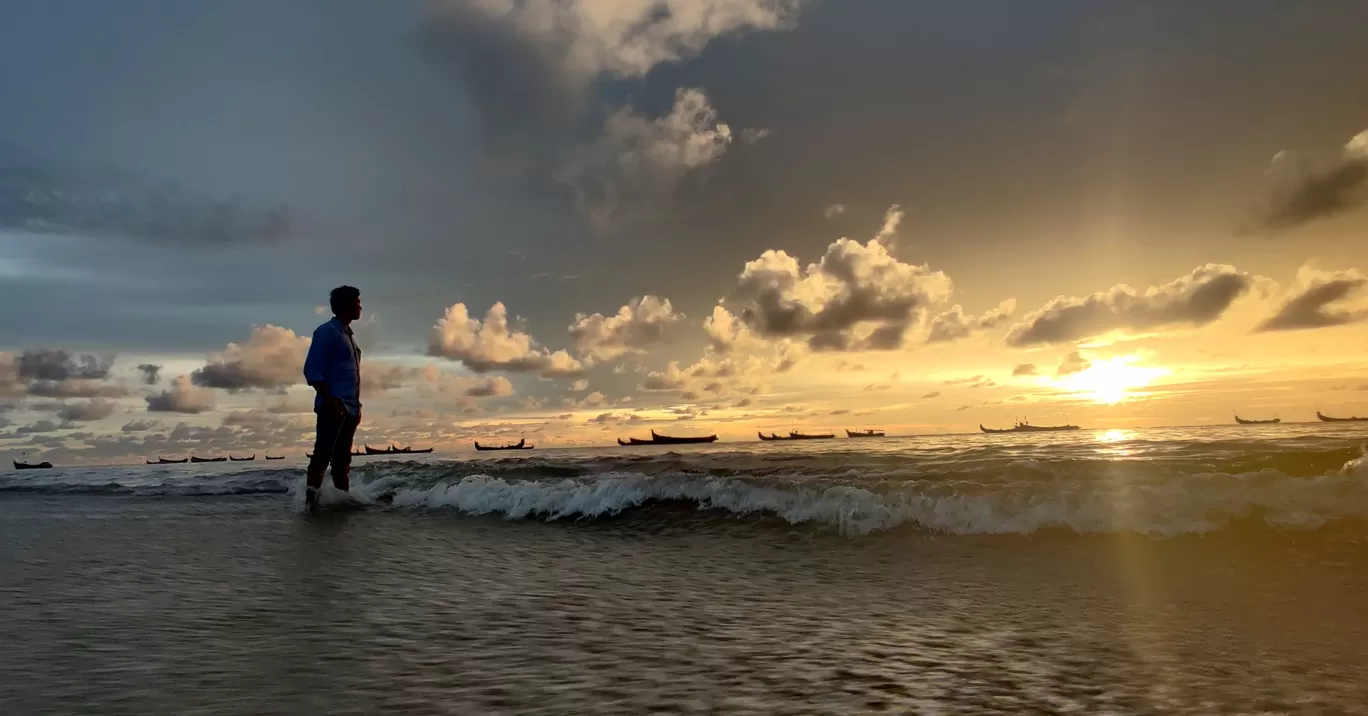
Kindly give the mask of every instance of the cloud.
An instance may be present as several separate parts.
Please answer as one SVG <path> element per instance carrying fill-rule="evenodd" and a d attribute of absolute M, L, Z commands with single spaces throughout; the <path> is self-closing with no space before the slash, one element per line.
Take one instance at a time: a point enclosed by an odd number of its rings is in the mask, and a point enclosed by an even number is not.
<path fill-rule="evenodd" d="M 57 417 L 68 422 L 84 422 L 101 420 L 112 415 L 117 406 L 111 401 L 100 398 L 96 398 L 82 403 L 75 403 L 63 405 L 57 412 Z"/>
<path fill-rule="evenodd" d="M 727 124 L 717 121 L 717 113 L 702 90 L 681 88 L 676 93 L 674 105 L 668 114 L 654 119 L 639 115 L 630 107 L 620 108 L 605 121 L 601 135 L 592 143 L 573 149 L 554 174 L 557 180 L 574 189 L 578 204 L 600 228 L 613 224 L 625 212 L 645 210 L 671 195 L 687 175 L 719 161 L 733 141 L 733 132 Z"/>
<path fill-rule="evenodd" d="M 160 423 L 155 421 L 147 420 L 132 420 L 122 426 L 121 431 L 125 433 L 129 433 L 144 432 L 154 430 L 160 427 Z"/>
<path fill-rule="evenodd" d="M 613 316 L 576 314 L 575 321 L 568 329 L 577 351 L 590 362 L 609 361 L 627 354 L 644 354 L 651 346 L 668 341 L 674 329 L 686 318 L 684 314 L 675 312 L 669 300 L 647 295 L 632 299 Z"/>
<path fill-rule="evenodd" d="M 229 343 L 223 352 L 211 357 L 205 366 L 192 372 L 190 378 L 195 385 L 232 391 L 259 389 L 281 389 L 303 381 L 302 372 L 310 341 L 308 337 L 298 336 L 292 330 L 268 324 L 254 328 L 247 341 L 241 344 Z"/>
<path fill-rule="evenodd" d="M 61 429 L 60 425 L 53 421 L 48 419 L 42 419 L 31 424 L 18 427 L 14 433 L 18 435 L 48 433 Z"/>
<path fill-rule="evenodd" d="M 1056 377 L 1061 377 L 1082 372 L 1091 367 L 1091 362 L 1078 351 L 1073 351 L 1065 356 L 1061 361 L 1056 371 Z"/>
<path fill-rule="evenodd" d="M 735 295 L 741 321 L 762 337 L 805 337 L 812 350 L 888 350 L 900 348 L 906 331 L 921 320 L 928 306 L 944 302 L 953 290 L 952 280 L 942 272 L 902 262 L 891 255 L 883 242 L 896 230 L 898 214 L 892 211 L 879 235 L 864 244 L 844 238 L 830 245 L 820 262 L 803 267 L 783 250 L 769 250 L 744 266 Z"/>
<path fill-rule="evenodd" d="M 572 382 L 569 389 L 573 392 L 582 392 L 587 390 L 589 386 L 589 381 L 582 379 Z"/>
<path fill-rule="evenodd" d="M 361 366 L 361 389 L 363 394 L 377 392 L 382 392 L 401 388 L 418 374 L 417 370 L 411 367 L 392 363 L 363 360 Z"/>
<path fill-rule="evenodd" d="M 278 243 L 290 236 L 293 220 L 287 207 L 258 207 L 241 200 L 220 200 L 199 196 L 180 187 L 157 186 L 125 172 L 106 170 L 92 171 L 68 167 L 43 159 L 23 160 L 0 153 L 0 227 L 33 233 L 102 237 L 116 237 L 154 244 L 189 244 L 205 246 Z"/>
<path fill-rule="evenodd" d="M 1027 363 L 1029 364 L 1020 364 L 1015 367 L 1012 374 L 1014 377 L 1029 376 L 1034 376 L 1039 374 L 1036 365 Z"/>
<path fill-rule="evenodd" d="M 552 352 L 539 346 L 528 334 L 510 328 L 506 309 L 503 303 L 493 303 L 483 322 L 471 318 L 463 302 L 452 305 L 430 331 L 429 355 L 455 360 L 478 373 L 501 371 L 518 373 L 533 372 L 545 378 L 573 378 L 583 374 L 586 367 L 563 350 Z"/>
<path fill-rule="evenodd" d="M 106 397 L 113 398 L 125 396 L 129 391 L 123 386 L 106 383 L 97 380 L 79 379 L 72 379 L 63 381 L 41 381 L 32 383 L 27 386 L 27 392 L 32 395 L 40 397 L 59 398 L 83 398 Z"/>
<path fill-rule="evenodd" d="M 456 375 L 443 370 L 435 365 L 427 365 L 420 371 L 421 385 L 427 392 L 456 397 L 459 403 L 474 406 L 470 398 L 504 397 L 515 394 L 514 387 L 509 379 L 503 376 L 482 376 L 477 378 L 463 375 Z"/>
<path fill-rule="evenodd" d="M 963 412 L 972 409 L 972 406 L 966 405 L 960 405 L 956 410 L 956 412 Z"/>
<path fill-rule="evenodd" d="M 1278 152 L 1268 173 L 1277 180 L 1265 207 L 1259 211 L 1256 220 L 1261 227 L 1270 231 L 1286 230 L 1346 211 L 1368 203 L 1368 129 L 1349 141 L 1337 156 L 1323 163 L 1295 162 L 1287 152 Z"/>
<path fill-rule="evenodd" d="M 932 320 L 927 343 L 949 342 L 965 338 L 977 331 L 987 330 L 995 327 L 1010 317 L 1016 309 L 1016 299 L 1011 298 L 1001 302 L 998 306 L 977 317 L 967 316 L 960 305 L 956 304 L 949 310 L 939 314 Z"/>
<path fill-rule="evenodd" d="M 44 381 L 91 380 L 102 380 L 108 377 L 114 361 L 113 356 L 99 356 L 91 354 L 76 355 L 64 350 L 48 350 L 36 349 L 24 351 L 17 359 L 18 376 L 21 380 Z"/>
<path fill-rule="evenodd" d="M 935 391 L 924 394 L 921 399 L 932 399 L 936 398 L 941 397 L 942 393 L 939 391 Z"/>
<path fill-rule="evenodd" d="M 843 204 L 838 203 L 832 204 L 824 208 L 823 213 L 823 217 L 827 219 L 831 219 L 845 212 L 846 208 Z"/>
<path fill-rule="evenodd" d="M 1258 325 L 1255 332 L 1289 331 L 1346 325 L 1368 319 L 1368 307 L 1359 307 L 1355 309 L 1334 309 L 1332 305 L 1343 301 L 1360 292 L 1368 282 L 1368 278 L 1356 269 L 1336 272 L 1319 271 L 1308 267 L 1302 267 L 1298 273 L 1298 288 L 1283 304 L 1277 313 Z"/>
<path fill-rule="evenodd" d="M 465 395 L 469 397 L 497 397 L 513 395 L 514 389 L 509 379 L 503 376 L 493 376 L 478 381 L 465 390 Z"/>
<path fill-rule="evenodd" d="M 159 381 L 159 376 L 162 366 L 158 365 L 145 363 L 136 367 L 142 375 L 141 381 L 146 385 L 156 385 Z"/>
<path fill-rule="evenodd" d="M 190 375 L 183 375 L 176 378 L 168 389 L 145 398 L 148 412 L 172 412 L 188 414 L 196 414 L 213 410 L 215 403 L 215 396 L 212 390 L 195 387 Z"/>
<path fill-rule="evenodd" d="M 1082 298 L 1060 296 L 1026 316 L 1009 331 L 1006 342 L 1014 347 L 1073 342 L 1102 335 L 1114 330 L 1144 330 L 1183 324 L 1202 326 L 1219 318 L 1237 298 L 1247 292 L 1254 283 L 1254 277 L 1227 265 L 1208 264 L 1195 269 L 1189 274 L 1141 293 L 1124 284 Z"/>

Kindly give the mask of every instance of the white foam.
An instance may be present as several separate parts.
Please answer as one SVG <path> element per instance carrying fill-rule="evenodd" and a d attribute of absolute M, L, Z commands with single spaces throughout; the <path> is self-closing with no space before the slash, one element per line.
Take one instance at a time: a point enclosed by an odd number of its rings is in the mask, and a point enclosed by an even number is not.
<path fill-rule="evenodd" d="M 594 478 L 530 481 L 475 475 L 423 489 L 398 489 L 391 504 L 408 508 L 448 508 L 474 515 L 501 514 L 511 519 L 588 519 L 611 516 L 653 500 L 679 500 L 740 515 L 768 513 L 793 523 L 825 524 L 847 535 L 865 535 L 906 525 L 956 534 L 1026 534 L 1055 527 L 1082 533 L 1131 532 L 1159 536 L 1210 532 L 1238 520 L 1257 519 L 1281 529 L 1312 529 L 1342 518 L 1368 519 L 1368 460 L 1359 457 L 1338 470 L 1318 477 L 1296 478 L 1270 469 L 1240 474 L 1197 473 L 1148 482 L 1110 481 L 1103 474 L 1088 481 L 985 483 L 957 481 L 951 490 L 943 483 L 913 481 L 883 493 L 851 485 L 766 487 L 731 478 L 653 477 L 635 473 L 610 473 Z"/>

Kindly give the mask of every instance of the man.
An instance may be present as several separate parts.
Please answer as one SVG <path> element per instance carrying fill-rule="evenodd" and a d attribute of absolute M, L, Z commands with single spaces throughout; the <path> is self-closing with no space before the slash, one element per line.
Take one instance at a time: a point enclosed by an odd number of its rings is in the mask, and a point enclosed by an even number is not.
<path fill-rule="evenodd" d="M 349 491 L 349 472 L 353 439 L 361 418 L 359 352 L 350 323 L 359 319 L 362 311 L 359 289 L 345 285 L 331 290 L 330 305 L 334 317 L 314 331 L 304 367 L 305 379 L 316 392 L 314 409 L 317 416 L 317 437 L 307 471 L 306 506 L 311 511 L 315 509 L 324 474 L 331 462 L 333 485 L 341 491 Z"/>

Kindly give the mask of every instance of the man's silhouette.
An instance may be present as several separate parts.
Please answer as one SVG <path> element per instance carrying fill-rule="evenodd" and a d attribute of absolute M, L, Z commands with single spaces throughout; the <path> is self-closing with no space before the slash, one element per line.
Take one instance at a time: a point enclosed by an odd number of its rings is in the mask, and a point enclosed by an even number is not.
<path fill-rule="evenodd" d="M 316 390 L 317 437 L 307 472 L 306 506 L 310 510 L 315 509 L 324 473 L 331 462 L 333 484 L 338 490 L 349 491 L 349 473 L 353 438 L 361 418 L 361 405 L 359 399 L 360 377 L 360 350 L 356 344 L 350 324 L 359 319 L 362 311 L 359 289 L 349 286 L 341 286 L 330 291 L 330 306 L 335 316 L 314 331 L 304 367 L 305 380 Z"/>

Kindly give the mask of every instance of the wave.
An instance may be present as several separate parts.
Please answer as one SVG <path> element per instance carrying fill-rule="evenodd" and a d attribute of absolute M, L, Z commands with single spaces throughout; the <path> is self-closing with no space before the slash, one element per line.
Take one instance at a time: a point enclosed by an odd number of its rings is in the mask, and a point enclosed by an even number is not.
<path fill-rule="evenodd" d="M 1208 533 L 1251 522 L 1276 530 L 1307 531 L 1346 521 L 1368 520 L 1368 459 L 1362 452 L 1338 449 L 1311 454 L 1235 460 L 1225 464 L 1255 467 L 1240 471 L 1208 470 L 1214 458 L 1179 462 L 1082 459 L 1046 460 L 1038 456 L 938 462 L 934 460 L 857 462 L 754 461 L 726 466 L 664 454 L 641 459 L 519 460 L 372 463 L 355 468 L 351 493 L 340 493 L 325 485 L 323 503 L 350 502 L 393 511 L 438 510 L 516 520 L 574 522 L 625 519 L 663 505 L 678 506 L 671 519 L 686 520 L 705 516 L 752 522 L 776 520 L 857 537 L 904 529 L 959 535 L 1023 535 L 1055 529 L 1084 534 L 1129 532 L 1158 537 Z M 303 479 L 298 469 L 250 469 L 213 476 L 194 473 L 149 475 L 132 469 L 126 476 L 57 475 L 22 479 L 0 475 L 0 492 L 178 497 L 284 494 L 295 508 L 302 507 Z M 1306 465 L 1324 466 L 1329 460 L 1343 460 L 1335 467 L 1304 475 Z"/>

